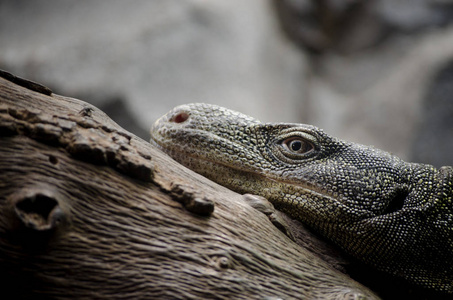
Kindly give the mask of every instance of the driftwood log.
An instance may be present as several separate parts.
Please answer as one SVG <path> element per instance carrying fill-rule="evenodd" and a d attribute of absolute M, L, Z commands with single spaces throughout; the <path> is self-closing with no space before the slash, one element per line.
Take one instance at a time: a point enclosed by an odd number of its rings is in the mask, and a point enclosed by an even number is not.
<path fill-rule="evenodd" d="M 183 167 L 149 144 L 121 128 L 98 109 L 82 101 L 53 94 L 45 87 L 2 72 L 0 80 L 0 283 L 3 295 L 13 294 L 14 298 L 163 299 L 377 299 L 374 294 L 290 239 L 272 224 L 267 216 L 250 206 L 246 200 L 252 196 L 242 196 L 224 188 Z"/>

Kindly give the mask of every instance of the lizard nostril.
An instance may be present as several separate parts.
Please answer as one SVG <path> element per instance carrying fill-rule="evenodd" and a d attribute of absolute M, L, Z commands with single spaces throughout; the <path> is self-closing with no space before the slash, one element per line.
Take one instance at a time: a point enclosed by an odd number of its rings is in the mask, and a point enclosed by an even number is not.
<path fill-rule="evenodd" d="M 185 122 L 189 117 L 189 114 L 185 112 L 181 112 L 173 116 L 170 120 L 170 122 L 181 123 Z"/>

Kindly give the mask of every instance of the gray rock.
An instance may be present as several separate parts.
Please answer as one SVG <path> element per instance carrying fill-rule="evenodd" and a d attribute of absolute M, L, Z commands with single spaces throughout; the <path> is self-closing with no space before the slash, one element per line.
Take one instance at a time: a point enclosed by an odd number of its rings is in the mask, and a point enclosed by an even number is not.
<path fill-rule="evenodd" d="M 412 160 L 432 164 L 438 167 L 445 165 L 453 165 L 453 157 L 452 153 L 453 145 L 453 61 L 449 61 L 451 62 L 438 72 L 429 86 L 428 92 L 424 98 L 422 107 L 423 113 L 419 121 L 417 128 L 417 134 L 411 149 Z"/>

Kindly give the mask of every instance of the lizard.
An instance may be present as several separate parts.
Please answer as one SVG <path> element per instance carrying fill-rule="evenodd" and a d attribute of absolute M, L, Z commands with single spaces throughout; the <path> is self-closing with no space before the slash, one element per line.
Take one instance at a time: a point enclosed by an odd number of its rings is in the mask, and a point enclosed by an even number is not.
<path fill-rule="evenodd" d="M 178 106 L 156 121 L 151 127 L 151 142 L 177 161 L 198 173 L 237 192 L 255 194 L 267 198 L 277 208 L 305 224 L 356 259 L 376 269 L 426 289 L 453 295 L 453 168 L 449 166 L 439 168 L 426 164 L 406 162 L 391 153 L 372 147 L 345 141 L 331 136 L 315 126 L 291 123 L 263 123 L 252 117 L 219 106 L 199 103 Z"/>

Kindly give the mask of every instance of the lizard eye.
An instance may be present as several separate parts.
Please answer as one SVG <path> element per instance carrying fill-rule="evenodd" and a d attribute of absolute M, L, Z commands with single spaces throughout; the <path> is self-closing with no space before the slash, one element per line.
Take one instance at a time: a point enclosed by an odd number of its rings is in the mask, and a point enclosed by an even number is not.
<path fill-rule="evenodd" d="M 315 133 L 311 133 L 310 128 L 302 127 L 297 127 L 291 124 L 290 125 L 291 127 L 283 129 L 279 133 L 275 135 L 275 138 L 269 141 L 270 145 L 269 149 L 273 157 L 282 162 L 292 164 L 298 164 L 315 159 L 320 153 L 322 146 L 317 135 L 315 130 L 312 130 Z"/>
<path fill-rule="evenodd" d="M 292 153 L 297 154 L 306 154 L 314 150 L 315 148 L 313 144 L 299 137 L 290 137 L 292 138 L 288 138 L 282 142 L 282 144 L 284 148 Z"/>

